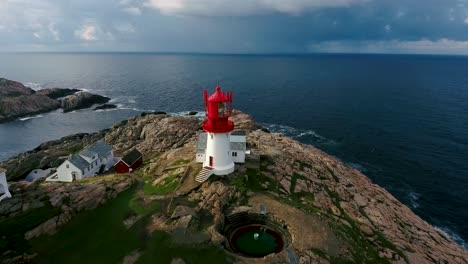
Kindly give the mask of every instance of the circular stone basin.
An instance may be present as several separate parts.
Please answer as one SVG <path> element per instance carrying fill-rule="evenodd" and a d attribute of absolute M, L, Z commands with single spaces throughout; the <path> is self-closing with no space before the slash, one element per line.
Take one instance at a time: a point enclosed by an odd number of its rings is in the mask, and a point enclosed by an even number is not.
<path fill-rule="evenodd" d="M 278 233 L 267 226 L 261 225 L 249 225 L 238 228 L 234 231 L 229 241 L 232 249 L 239 254 L 248 257 L 254 257 L 259 258 L 268 255 L 272 253 L 277 253 L 281 252 L 284 246 L 282 238 Z"/>

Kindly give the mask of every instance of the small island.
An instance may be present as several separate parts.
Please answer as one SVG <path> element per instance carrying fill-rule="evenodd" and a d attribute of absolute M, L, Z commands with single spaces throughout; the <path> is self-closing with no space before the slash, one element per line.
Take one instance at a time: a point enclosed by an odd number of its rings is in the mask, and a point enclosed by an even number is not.
<path fill-rule="evenodd" d="M 12 121 L 18 118 L 35 115 L 63 108 L 63 112 L 68 112 L 81 109 L 88 108 L 96 104 L 104 104 L 110 101 L 110 98 L 82 91 L 77 89 L 59 88 L 49 88 L 36 91 L 30 88 L 25 86 L 21 83 L 3 78 L 0 78 L 0 123 Z M 112 107 L 110 104 L 107 108 Z"/>

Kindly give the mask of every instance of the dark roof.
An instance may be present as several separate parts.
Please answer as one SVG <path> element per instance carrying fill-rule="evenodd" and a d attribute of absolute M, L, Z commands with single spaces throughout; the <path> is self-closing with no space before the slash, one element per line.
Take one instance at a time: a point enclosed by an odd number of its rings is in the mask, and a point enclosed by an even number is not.
<path fill-rule="evenodd" d="M 231 150 L 235 150 L 240 151 L 238 150 L 245 151 L 246 149 L 246 143 L 244 142 L 230 142 L 230 148 Z"/>
<path fill-rule="evenodd" d="M 242 130 L 235 130 L 237 131 L 233 131 L 231 134 L 231 135 L 235 135 L 244 136 L 246 135 L 246 132 Z"/>
<path fill-rule="evenodd" d="M 133 150 L 122 158 L 122 161 L 129 166 L 131 166 L 142 157 L 142 154 L 136 149 Z"/>
<path fill-rule="evenodd" d="M 94 154 L 98 154 L 98 157 L 105 157 L 108 155 L 105 155 L 111 151 L 112 151 L 112 147 L 104 142 L 103 140 L 100 140 L 85 150 L 81 152 L 80 153 L 80 154 L 88 157 L 92 157 Z"/>
<path fill-rule="evenodd" d="M 83 158 L 79 155 L 77 154 L 75 154 L 67 160 L 75 166 L 82 171 L 84 171 L 84 167 L 85 168 L 89 167 L 90 163 Z"/>

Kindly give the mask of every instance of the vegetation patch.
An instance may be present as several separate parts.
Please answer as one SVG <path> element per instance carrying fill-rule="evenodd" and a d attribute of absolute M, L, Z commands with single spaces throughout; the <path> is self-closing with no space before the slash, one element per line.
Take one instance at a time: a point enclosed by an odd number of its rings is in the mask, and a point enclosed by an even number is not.
<path fill-rule="evenodd" d="M 291 194 L 294 193 L 295 188 L 297 181 L 297 179 L 300 179 L 308 181 L 308 179 L 304 176 L 295 172 L 292 177 L 291 180 L 290 190 L 289 190 Z"/>
<path fill-rule="evenodd" d="M 331 170 L 328 166 L 324 164 L 324 166 L 329 173 L 334 179 L 337 183 L 340 181 L 338 177 L 337 177 L 333 171 L 334 170 Z"/>
<path fill-rule="evenodd" d="M 148 240 L 141 256 L 137 263 L 171 263 L 172 259 L 177 258 L 181 258 L 187 263 L 199 264 L 212 263 L 217 263 L 221 264 L 225 263 L 229 263 L 223 249 L 202 245 L 182 245 L 176 244 L 171 241 L 170 235 L 161 231 L 155 231 Z"/>
<path fill-rule="evenodd" d="M 145 202 L 142 198 L 143 197 L 135 196 L 129 202 L 129 208 L 135 213 L 143 216 L 159 210 L 161 206 L 159 202 L 157 201 L 152 201 L 148 203 Z"/>
<path fill-rule="evenodd" d="M 33 263 L 65 263 L 69 264 L 78 263 L 120 263 L 125 256 L 141 246 L 142 240 L 145 236 L 146 231 L 145 226 L 147 218 L 142 219 L 136 223 L 128 230 L 122 222 L 132 214 L 132 210 L 129 205 L 130 201 L 135 194 L 135 187 L 132 188 L 123 192 L 116 198 L 110 201 L 104 205 L 90 211 L 85 211 L 78 214 L 60 229 L 59 232 L 52 236 L 46 235 L 30 240 L 31 247 L 30 253 L 38 253 L 37 257 L 33 259 Z"/>
<path fill-rule="evenodd" d="M 160 183 L 157 185 L 153 185 L 150 183 L 146 183 L 143 188 L 143 193 L 146 195 L 165 195 L 174 192 L 177 187 L 179 184 L 178 175 L 171 175 L 165 179 Z"/>
<path fill-rule="evenodd" d="M 29 242 L 24 239 L 24 233 L 35 228 L 40 224 L 53 217 L 59 214 L 59 209 L 49 204 L 41 208 L 33 209 L 20 214 L 16 216 L 1 220 L 0 221 L 0 252 L 5 252 L 9 250 L 15 251 L 19 253 L 24 252 L 30 248 Z"/>
<path fill-rule="evenodd" d="M 189 159 L 182 159 L 175 161 L 172 165 L 171 163 L 171 167 L 173 166 L 177 166 L 186 164 L 190 163 L 191 160 Z"/>

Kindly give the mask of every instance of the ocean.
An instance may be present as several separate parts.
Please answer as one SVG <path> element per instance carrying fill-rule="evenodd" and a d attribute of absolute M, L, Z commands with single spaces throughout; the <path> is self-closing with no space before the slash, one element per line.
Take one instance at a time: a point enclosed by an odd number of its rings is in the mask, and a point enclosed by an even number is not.
<path fill-rule="evenodd" d="M 91 132 L 110 127 L 114 123 L 138 114 L 142 111 L 163 111 L 180 114 L 190 111 L 203 111 L 202 91 L 205 87 L 212 91 L 217 84 L 234 93 L 234 107 L 250 114 L 259 123 L 274 132 L 281 132 L 302 142 L 319 148 L 361 171 L 404 203 L 425 220 L 440 229 L 466 248 L 468 237 L 468 57 L 442 56 L 318 54 L 314 55 L 213 55 L 191 54 L 113 53 L 2 53 L 0 57 L 0 77 L 19 81 L 35 89 L 56 87 L 81 89 L 110 97 L 119 108 L 101 111 L 82 110 L 64 114 L 57 111 L 0 125 L 0 160 L 4 160 L 18 153 L 32 149 L 43 142 L 79 132 Z"/>

